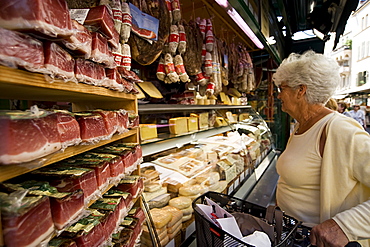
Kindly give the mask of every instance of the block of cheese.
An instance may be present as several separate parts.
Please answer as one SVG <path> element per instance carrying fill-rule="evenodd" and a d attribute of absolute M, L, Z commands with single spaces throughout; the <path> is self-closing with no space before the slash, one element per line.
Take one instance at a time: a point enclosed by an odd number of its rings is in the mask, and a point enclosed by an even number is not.
<path fill-rule="evenodd" d="M 189 132 L 193 131 L 197 131 L 198 129 L 198 118 L 196 117 L 187 117 L 188 130 Z"/>
<path fill-rule="evenodd" d="M 242 113 L 240 114 L 239 115 L 239 121 L 242 121 L 246 119 L 249 119 L 249 115 L 250 117 L 249 113 Z"/>
<path fill-rule="evenodd" d="M 156 124 L 141 124 L 139 125 L 140 131 L 140 136 L 141 140 L 146 140 L 150 139 L 157 138 L 157 129 Z"/>
<path fill-rule="evenodd" d="M 209 126 L 209 114 L 208 112 L 204 112 L 204 113 L 195 114 L 195 113 L 190 114 L 190 117 L 197 117 L 198 119 L 198 125 L 199 129 L 207 129 Z"/>
<path fill-rule="evenodd" d="M 231 123 L 237 123 L 237 118 L 235 118 L 235 115 L 237 114 L 231 114 L 233 113 L 229 111 L 227 112 L 226 113 L 227 118 L 230 124 Z"/>
<path fill-rule="evenodd" d="M 220 117 L 216 117 L 216 121 L 215 122 L 214 127 L 219 127 L 228 125 L 227 124 L 227 123 L 224 118 Z"/>
<path fill-rule="evenodd" d="M 186 117 L 179 117 L 177 118 L 173 118 L 169 119 L 169 125 L 170 133 L 173 134 L 177 135 L 179 134 L 183 134 L 188 132 L 188 122 Z"/>

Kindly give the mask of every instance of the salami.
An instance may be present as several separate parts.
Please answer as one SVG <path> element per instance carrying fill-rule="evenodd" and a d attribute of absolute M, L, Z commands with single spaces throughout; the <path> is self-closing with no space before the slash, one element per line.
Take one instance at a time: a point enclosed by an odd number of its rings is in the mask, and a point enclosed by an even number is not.
<path fill-rule="evenodd" d="M 171 25 L 170 29 L 169 44 L 169 49 L 170 51 L 173 55 L 176 54 L 177 49 L 179 44 L 179 34 L 177 25 Z"/>
<path fill-rule="evenodd" d="M 158 64 L 156 75 L 159 80 L 164 81 L 164 80 L 166 76 L 165 69 L 164 60 L 161 56 L 159 63 Z"/>
<path fill-rule="evenodd" d="M 186 35 L 184 26 L 179 24 L 178 26 L 179 40 L 178 50 L 181 55 L 185 53 L 186 49 Z"/>
<path fill-rule="evenodd" d="M 123 43 L 126 43 L 128 40 L 130 36 L 132 24 L 132 14 L 131 16 L 129 5 L 126 3 L 122 3 L 122 21 L 120 33 L 120 38 Z"/>
<path fill-rule="evenodd" d="M 175 68 L 173 61 L 172 55 L 168 53 L 166 54 L 165 55 L 165 69 L 167 77 L 172 81 L 170 82 L 178 82 L 179 80 L 179 75 L 176 73 Z"/>
<path fill-rule="evenodd" d="M 181 14 L 180 5 L 180 1 L 178 0 L 172 0 L 172 11 L 173 19 L 173 23 L 176 23 L 181 20 Z"/>
<path fill-rule="evenodd" d="M 179 76 L 179 77 L 182 82 L 186 82 L 190 81 L 189 78 L 188 74 L 186 72 L 185 68 L 183 64 L 183 60 L 181 56 L 182 55 L 176 55 L 174 59 L 175 68 L 176 72 Z"/>

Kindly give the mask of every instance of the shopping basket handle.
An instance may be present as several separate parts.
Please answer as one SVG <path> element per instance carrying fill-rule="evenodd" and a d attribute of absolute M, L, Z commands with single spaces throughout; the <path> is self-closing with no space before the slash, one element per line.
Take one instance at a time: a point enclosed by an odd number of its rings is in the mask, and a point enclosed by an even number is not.
<path fill-rule="evenodd" d="M 350 242 L 344 247 L 361 247 L 361 245 L 357 242 Z M 315 247 L 317 246 L 313 245 L 310 244 L 306 247 Z"/>

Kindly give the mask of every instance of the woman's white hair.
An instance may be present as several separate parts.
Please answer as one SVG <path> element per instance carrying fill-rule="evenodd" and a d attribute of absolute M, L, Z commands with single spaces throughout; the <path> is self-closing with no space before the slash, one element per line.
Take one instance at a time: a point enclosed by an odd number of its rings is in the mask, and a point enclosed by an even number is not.
<path fill-rule="evenodd" d="M 310 50 L 303 53 L 302 55 L 294 53 L 290 54 L 281 64 L 273 76 L 273 80 L 276 86 L 279 86 L 284 81 L 288 86 L 293 87 L 301 85 L 307 85 L 306 98 L 308 103 L 313 104 L 320 103 L 325 104 L 335 92 L 340 82 L 339 66 L 337 62 L 323 55 Z"/>

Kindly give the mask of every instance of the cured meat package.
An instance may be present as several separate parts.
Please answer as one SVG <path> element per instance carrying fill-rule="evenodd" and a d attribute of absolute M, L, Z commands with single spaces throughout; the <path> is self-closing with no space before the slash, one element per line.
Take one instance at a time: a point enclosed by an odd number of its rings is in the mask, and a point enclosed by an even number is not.
<path fill-rule="evenodd" d="M 88 153 L 84 153 L 84 154 L 79 155 L 57 163 L 58 166 L 66 166 L 81 167 L 95 170 L 95 175 L 98 188 L 101 191 L 103 191 L 108 187 L 110 178 L 110 171 L 109 164 L 108 162 L 101 159 L 97 159 L 93 158 L 93 155 L 89 155 Z"/>
<path fill-rule="evenodd" d="M 15 1 L 6 1 L 0 5 L 0 26 L 7 29 L 25 32 L 35 32 L 42 35 L 52 37 L 69 37 L 73 33 L 71 20 L 67 4 L 64 0 L 19 0 Z"/>
<path fill-rule="evenodd" d="M 34 171 L 30 174 L 34 179 L 48 181 L 52 187 L 56 187 L 58 191 L 63 192 L 73 192 L 77 190 L 82 190 L 84 194 L 84 203 L 86 204 L 93 199 L 95 199 L 99 193 L 96 178 L 95 171 L 92 169 L 83 168 L 79 167 L 65 166 L 49 166 Z"/>
<path fill-rule="evenodd" d="M 82 141 L 86 143 L 95 143 L 101 140 L 104 140 L 109 139 L 109 134 L 106 128 L 105 123 L 103 118 L 100 114 L 96 113 L 76 113 L 75 116 L 79 124 L 80 128 L 80 133 Z"/>
<path fill-rule="evenodd" d="M 73 57 L 65 50 L 55 43 L 47 41 L 44 44 L 44 51 L 45 57 L 44 64 L 45 62 L 46 73 L 50 75 L 53 78 L 57 78 L 62 79 L 66 81 L 74 81 L 74 65 L 75 61 Z"/>
<path fill-rule="evenodd" d="M 113 111 L 101 110 L 98 109 L 91 112 L 96 113 L 102 116 L 108 133 L 109 138 L 111 138 L 113 134 L 115 134 L 117 131 L 119 125 L 116 111 Z"/>
<path fill-rule="evenodd" d="M 102 86 L 121 92 L 125 91 L 124 90 L 124 86 L 122 80 L 122 78 L 120 74 L 116 68 L 112 69 L 105 69 L 106 74 L 107 78 Z"/>
<path fill-rule="evenodd" d="M 119 33 L 116 31 L 112 14 L 109 10 L 107 6 L 103 5 L 102 5 L 91 8 L 89 11 L 84 23 L 84 25 L 95 27 L 97 29 L 94 31 L 98 31 L 103 34 L 114 48 L 117 48 L 119 41 Z"/>
<path fill-rule="evenodd" d="M 7 247 L 15 247 L 36 246 L 42 242 L 46 238 L 51 237 L 51 235 L 55 230 L 50 208 L 50 202 L 48 196 L 25 196 L 28 191 L 25 190 L 21 191 L 17 191 L 10 194 L 0 193 L 0 201 L 2 202 L 0 206 L 1 212 L 4 242 Z"/>
<path fill-rule="evenodd" d="M 28 162 L 45 156 L 61 149 L 61 143 L 57 126 L 58 121 L 55 114 L 50 114 L 50 112 L 40 111 L 38 113 L 34 113 L 27 111 L 0 111 L 0 136 L 2 136 L 2 140 L 0 143 L 0 163 L 5 165 L 17 163 Z"/>
<path fill-rule="evenodd" d="M 55 226 L 57 230 L 60 230 L 67 226 L 71 222 L 79 216 L 84 208 L 84 196 L 82 190 L 77 190 L 73 192 L 59 192 L 56 188 L 51 186 L 48 182 L 42 181 L 28 180 L 18 184 L 10 183 L 4 183 L 0 186 L 10 192 L 25 190 L 28 190 L 28 196 L 48 196 L 50 201 L 50 205 L 52 217 Z"/>
<path fill-rule="evenodd" d="M 57 117 L 57 127 L 60 138 L 62 149 L 66 148 L 66 147 L 79 144 L 81 142 L 80 129 L 79 125 L 73 114 L 67 111 L 58 110 L 54 110 L 55 113 Z"/>
<path fill-rule="evenodd" d="M 0 64 L 10 67 L 16 68 L 20 67 L 33 72 L 44 72 L 44 53 L 43 46 L 42 42 L 28 35 L 6 29 L 0 28 Z"/>
<path fill-rule="evenodd" d="M 92 44 L 92 38 L 91 34 L 87 29 L 87 28 L 82 25 L 75 20 L 72 20 L 73 32 L 74 30 L 73 35 L 64 40 L 62 40 L 63 45 L 74 53 L 78 55 L 84 55 L 85 58 L 89 58 L 91 54 Z"/>
<path fill-rule="evenodd" d="M 119 183 L 116 187 L 117 190 L 121 190 L 121 191 L 130 193 L 133 197 L 134 198 L 135 198 L 143 191 L 144 187 L 143 179 L 139 176 L 137 175 L 130 175 L 132 176 L 127 176 L 119 182 Z"/>
<path fill-rule="evenodd" d="M 128 211 L 132 208 L 133 205 L 132 196 L 130 193 L 112 189 L 111 189 L 102 196 L 105 198 L 115 198 L 120 199 L 120 204 L 118 205 L 119 215 L 120 215 L 119 222 L 121 222 L 125 216 L 126 217 L 128 215 Z"/>
<path fill-rule="evenodd" d="M 105 70 L 104 69 L 102 65 L 93 62 L 85 59 L 79 58 L 78 57 L 75 61 L 75 69 L 74 67 L 75 76 L 78 82 L 82 82 L 88 84 L 99 86 L 103 84 L 103 82 L 106 78 Z"/>
<path fill-rule="evenodd" d="M 107 215 L 103 214 L 96 210 L 90 209 L 90 215 L 79 220 L 75 223 L 62 232 L 61 236 L 64 237 L 73 239 L 79 247 L 97 247 L 104 243 L 107 239 L 107 234 L 103 226 L 103 222 L 107 221 Z"/>
<path fill-rule="evenodd" d="M 97 32 L 93 32 L 91 33 L 92 37 L 92 45 L 91 54 L 89 58 L 90 59 L 95 62 L 102 64 L 106 67 L 109 68 L 114 68 L 116 67 L 116 63 L 114 59 L 113 53 L 109 50 L 107 39 Z"/>

